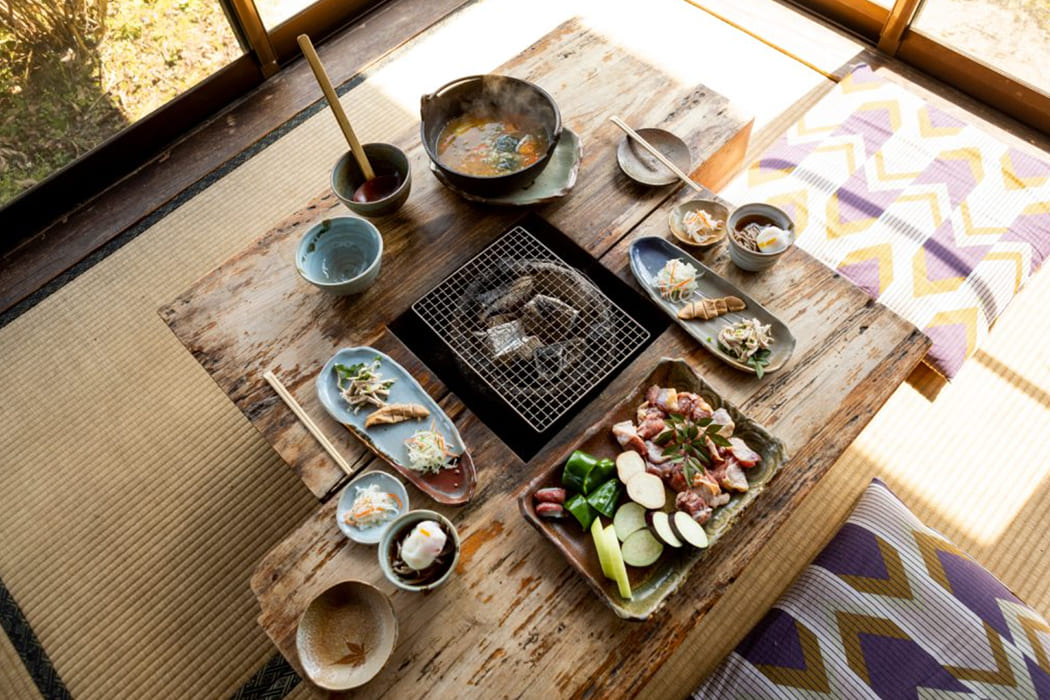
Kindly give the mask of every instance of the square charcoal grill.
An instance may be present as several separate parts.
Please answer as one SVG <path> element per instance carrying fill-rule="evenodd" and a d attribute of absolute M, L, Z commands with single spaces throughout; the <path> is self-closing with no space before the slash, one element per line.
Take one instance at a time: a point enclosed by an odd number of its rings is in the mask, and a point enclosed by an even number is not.
<path fill-rule="evenodd" d="M 571 410 L 594 397 L 609 380 L 667 327 L 664 315 L 564 235 L 537 216 L 531 215 L 498 238 L 418 300 L 391 327 L 523 460 L 532 457 L 574 414 Z M 656 323 L 639 321 L 636 317 L 662 320 Z"/>

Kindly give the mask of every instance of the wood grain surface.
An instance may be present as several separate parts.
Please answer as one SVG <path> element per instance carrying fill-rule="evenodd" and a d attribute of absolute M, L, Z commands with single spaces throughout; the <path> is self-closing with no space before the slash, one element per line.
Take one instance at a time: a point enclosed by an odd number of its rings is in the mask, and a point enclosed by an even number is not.
<path fill-rule="evenodd" d="M 478 466 L 478 491 L 469 504 L 458 508 L 435 504 L 409 485 L 413 506 L 433 508 L 451 518 L 464 542 L 457 570 L 445 586 L 425 596 L 399 591 L 382 579 L 374 548 L 352 544 L 336 528 L 332 498 L 262 561 L 250 584 L 261 605 L 260 625 L 299 671 L 294 640 L 298 618 L 310 599 L 333 582 L 348 579 L 368 580 L 390 593 L 400 624 L 399 642 L 386 668 L 357 694 L 363 697 L 519 696 L 622 696 L 638 692 L 849 444 L 927 351 L 926 337 L 799 249 L 789 251 L 772 270 L 756 275 L 733 268 L 723 246 L 698 257 L 789 324 L 799 344 L 787 367 L 760 380 L 724 365 L 675 326 L 664 333 L 527 465 L 520 460 L 384 327 L 412 301 L 500 233 L 517 213 L 479 209 L 454 198 L 430 177 L 414 134 L 405 134 L 395 142 L 408 150 L 419 179 L 408 208 L 380 224 L 387 246 L 380 283 L 360 298 L 332 300 L 294 277 L 290 251 L 306 226 L 337 209 L 330 195 L 320 197 L 167 306 L 161 312 L 178 337 L 319 497 L 339 486 L 342 474 L 262 381 L 262 371 L 271 367 L 357 466 L 383 468 L 323 413 L 314 393 L 315 372 L 337 347 L 372 343 L 411 370 L 454 419 Z M 786 443 L 789 459 L 759 498 L 660 611 L 644 623 L 622 621 L 609 611 L 552 546 L 521 519 L 514 494 L 603 416 L 665 357 L 683 357 L 724 396 Z M 721 98 L 702 87 L 681 86 L 632 56 L 619 53 L 574 21 L 547 36 L 501 70 L 536 81 L 554 94 L 569 125 L 583 137 L 585 158 L 576 190 L 567 198 L 538 211 L 633 286 L 625 250 L 640 235 L 666 235 L 669 208 L 691 195 L 636 187 L 618 172 L 613 151 L 620 134 L 606 117 L 616 112 L 632 124 L 661 125 L 682 136 L 711 171 L 726 149 L 740 157 L 739 133 L 748 127 Z M 423 270 L 423 274 L 401 275 L 398 270 Z"/>

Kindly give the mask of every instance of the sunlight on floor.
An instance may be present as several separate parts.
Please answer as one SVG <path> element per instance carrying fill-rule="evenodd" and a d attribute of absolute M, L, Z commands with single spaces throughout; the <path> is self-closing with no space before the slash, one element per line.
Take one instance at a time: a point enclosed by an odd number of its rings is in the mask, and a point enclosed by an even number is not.
<path fill-rule="evenodd" d="M 1050 363 L 1050 337 L 1045 333 L 1033 333 L 1031 323 L 1050 302 L 1050 277 L 1044 274 L 1034 277 L 993 329 L 985 349 L 969 361 L 954 381 L 943 389 L 932 403 L 907 384 L 897 391 L 854 445 L 897 482 L 906 485 L 974 541 L 987 546 L 1002 538 L 1050 475 Z"/>
<path fill-rule="evenodd" d="M 555 4 L 570 11 L 619 46 L 686 84 L 703 84 L 725 96 L 745 113 L 756 117 L 756 128 L 773 119 L 802 95 L 825 80 L 820 75 L 774 49 L 743 35 L 723 22 L 681 0 L 658 0 L 661 12 L 639 11 L 639 4 L 624 1 L 571 0 Z M 468 8 L 424 36 L 392 64 L 382 64 L 369 75 L 369 82 L 406 110 L 418 114 L 419 95 L 430 92 L 456 77 L 487 72 L 528 46 L 538 37 L 554 28 L 549 18 L 559 13 L 522 10 L 521 5 L 510 0 L 486 0 Z M 651 37 L 664 35 L 655 49 Z M 849 59 L 853 51 L 843 51 L 842 62 Z M 670 13 L 675 21 L 662 20 Z"/>

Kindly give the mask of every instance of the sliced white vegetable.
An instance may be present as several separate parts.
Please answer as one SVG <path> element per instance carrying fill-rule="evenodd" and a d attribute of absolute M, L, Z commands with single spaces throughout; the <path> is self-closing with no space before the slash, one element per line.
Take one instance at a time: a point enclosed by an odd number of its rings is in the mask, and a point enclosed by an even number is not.
<path fill-rule="evenodd" d="M 622 557 L 626 565 L 639 568 L 649 566 L 656 562 L 664 550 L 664 545 L 656 539 L 648 529 L 641 529 L 631 534 L 624 542 L 622 548 Z"/>
<path fill-rule="evenodd" d="M 666 495 L 663 481 L 656 475 L 643 471 L 632 476 L 625 484 L 628 497 L 633 501 L 647 509 L 658 510 L 664 506 Z"/>
<path fill-rule="evenodd" d="M 646 527 L 645 516 L 646 512 L 644 508 L 638 504 L 633 502 L 627 502 L 618 508 L 614 515 L 613 524 L 619 541 L 623 542 L 633 533 Z"/>
<path fill-rule="evenodd" d="M 649 511 L 646 515 L 646 521 L 657 538 L 666 544 L 672 547 L 679 548 L 684 544 L 676 537 L 671 528 L 668 513 L 661 511 Z"/>
<path fill-rule="evenodd" d="M 619 543 L 616 536 L 614 526 L 610 525 L 605 528 L 605 541 L 610 557 L 610 564 L 613 574 L 613 578 L 616 582 L 620 596 L 625 599 L 630 599 L 633 597 L 624 560 L 622 554 Z"/>
<path fill-rule="evenodd" d="M 616 459 L 617 476 L 621 482 L 626 483 L 630 477 L 636 474 L 645 472 L 645 462 L 641 455 L 636 451 L 630 450 L 619 454 Z"/>
<path fill-rule="evenodd" d="M 669 519 L 672 531 L 676 537 L 685 543 L 700 549 L 708 547 L 708 539 L 704 528 L 692 518 L 689 514 L 682 511 L 676 511 Z"/>
<path fill-rule="evenodd" d="M 613 573 L 610 564 L 611 559 L 609 554 L 604 531 L 600 522 L 600 518 L 595 517 L 591 526 L 591 532 L 603 574 L 608 578 L 613 578 Z"/>

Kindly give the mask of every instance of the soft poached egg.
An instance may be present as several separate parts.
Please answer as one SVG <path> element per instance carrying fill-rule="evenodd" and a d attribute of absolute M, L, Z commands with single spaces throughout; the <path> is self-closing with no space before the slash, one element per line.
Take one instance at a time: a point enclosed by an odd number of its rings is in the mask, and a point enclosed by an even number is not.
<path fill-rule="evenodd" d="M 420 571 L 432 565 L 445 546 L 448 537 L 437 522 L 430 520 L 425 520 L 416 524 L 412 531 L 403 541 L 401 551 L 401 557 L 405 564 L 416 571 Z"/>

